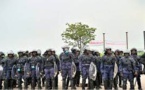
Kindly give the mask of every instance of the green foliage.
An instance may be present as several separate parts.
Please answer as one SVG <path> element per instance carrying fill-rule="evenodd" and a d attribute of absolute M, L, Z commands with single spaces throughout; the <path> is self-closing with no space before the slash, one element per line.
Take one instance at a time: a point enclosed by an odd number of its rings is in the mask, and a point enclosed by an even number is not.
<path fill-rule="evenodd" d="M 70 24 L 67 23 L 66 25 L 69 26 L 65 29 L 67 30 L 62 33 L 62 38 L 64 41 L 66 43 L 74 47 L 78 47 L 81 51 L 83 47 L 90 42 L 90 41 L 95 39 L 95 34 L 94 34 L 96 30 L 96 28 L 89 27 L 88 25 L 80 23 Z"/>
<path fill-rule="evenodd" d="M 142 51 L 138 51 L 138 55 L 141 56 L 145 53 Z"/>

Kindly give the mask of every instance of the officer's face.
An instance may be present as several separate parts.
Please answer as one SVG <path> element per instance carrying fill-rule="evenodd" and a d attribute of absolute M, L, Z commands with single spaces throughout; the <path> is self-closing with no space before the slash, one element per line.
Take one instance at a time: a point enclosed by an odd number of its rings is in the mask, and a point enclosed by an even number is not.
<path fill-rule="evenodd" d="M 119 52 L 117 51 L 116 50 L 115 55 L 119 55 Z"/>
<path fill-rule="evenodd" d="M 13 54 L 9 54 L 8 57 L 11 58 L 14 56 Z"/>
<path fill-rule="evenodd" d="M 51 51 L 48 51 L 48 55 L 51 55 Z"/>
<path fill-rule="evenodd" d="M 24 54 L 21 52 L 17 54 L 20 56 L 22 56 Z"/>
<path fill-rule="evenodd" d="M 89 50 L 87 50 L 86 53 L 89 54 L 92 52 Z"/>
<path fill-rule="evenodd" d="M 76 55 L 79 55 L 81 53 L 78 51 L 77 50 Z"/>
<path fill-rule="evenodd" d="M 130 55 L 128 53 L 124 53 L 124 56 L 127 57 Z"/>
<path fill-rule="evenodd" d="M 132 54 L 135 54 L 137 52 L 134 50 L 133 49 Z"/>
<path fill-rule="evenodd" d="M 38 54 L 35 52 L 33 52 L 32 55 L 35 56 Z"/>
<path fill-rule="evenodd" d="M 55 55 L 55 52 L 53 50 L 52 54 Z"/>
<path fill-rule="evenodd" d="M 69 52 L 69 48 L 63 48 L 63 50 L 66 54 L 67 53 Z"/>
<path fill-rule="evenodd" d="M 111 50 L 107 50 L 107 53 L 110 54 L 113 52 Z"/>

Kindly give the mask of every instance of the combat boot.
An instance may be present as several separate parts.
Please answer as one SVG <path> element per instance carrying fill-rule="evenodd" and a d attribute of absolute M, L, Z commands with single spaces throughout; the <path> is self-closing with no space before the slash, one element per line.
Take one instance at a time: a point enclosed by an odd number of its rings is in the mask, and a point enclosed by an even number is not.
<path fill-rule="evenodd" d="M 86 79 L 82 79 L 82 90 L 85 90 Z"/>
<path fill-rule="evenodd" d="M 71 88 L 72 90 L 76 89 L 74 82 L 74 79 L 71 79 Z"/>

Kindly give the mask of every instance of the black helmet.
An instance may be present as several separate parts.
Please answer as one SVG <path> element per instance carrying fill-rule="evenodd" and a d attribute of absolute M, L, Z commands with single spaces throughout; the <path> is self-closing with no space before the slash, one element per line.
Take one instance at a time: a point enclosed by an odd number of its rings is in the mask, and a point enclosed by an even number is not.
<path fill-rule="evenodd" d="M 34 50 L 30 53 L 37 53 L 37 50 Z"/>
<path fill-rule="evenodd" d="M 136 48 L 132 48 L 131 51 L 132 53 L 132 51 L 136 51 L 137 53 L 137 49 Z"/>
<path fill-rule="evenodd" d="M 105 47 L 105 51 L 110 50 L 112 50 L 111 47 L 107 47 L 106 49 Z"/>
<path fill-rule="evenodd" d="M 45 50 L 48 52 L 52 52 L 52 49 L 51 48 L 49 49 Z"/>

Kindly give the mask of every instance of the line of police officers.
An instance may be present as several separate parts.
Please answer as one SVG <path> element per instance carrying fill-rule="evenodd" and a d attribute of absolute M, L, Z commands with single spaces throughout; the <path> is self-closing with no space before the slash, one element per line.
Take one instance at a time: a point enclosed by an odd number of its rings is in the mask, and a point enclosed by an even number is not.
<path fill-rule="evenodd" d="M 21 51 L 18 52 L 18 56 L 17 58 L 11 50 L 8 54 L 6 58 L 3 52 L 0 52 L 0 64 L 1 64 L 3 68 L 3 72 L 0 77 L 0 89 L 4 88 L 5 89 L 12 89 L 16 87 L 17 84 L 19 89 L 22 89 L 22 83 L 24 83 L 24 89 L 28 89 L 28 85 L 31 85 L 31 89 L 36 89 L 34 88 L 38 87 L 38 89 L 42 89 L 42 86 L 49 90 L 52 89 L 58 89 L 58 76 L 59 72 L 61 73 L 62 79 L 62 89 L 64 90 L 68 89 L 69 84 L 69 80 L 71 84 L 71 89 L 76 89 L 76 85 L 78 87 L 80 83 L 80 76 L 82 76 L 82 90 L 85 90 L 86 84 L 86 79 L 88 79 L 88 86 L 87 84 L 88 89 L 101 89 L 102 82 L 103 84 L 105 89 L 112 89 L 113 86 L 116 90 L 118 89 L 118 85 L 124 89 L 124 90 L 127 89 L 127 80 L 129 80 L 130 84 L 130 89 L 134 89 L 135 85 L 134 81 L 137 82 L 138 86 L 138 89 L 141 90 L 142 88 L 141 84 L 140 75 L 145 73 L 145 69 L 142 69 L 142 65 L 145 65 L 145 60 L 144 58 L 140 58 L 137 54 L 137 49 L 133 48 L 130 54 L 130 51 L 125 51 L 124 53 L 119 50 L 117 50 L 113 53 L 111 49 L 112 48 L 106 48 L 105 52 L 103 57 L 100 57 L 100 53 L 98 51 L 94 50 L 90 50 L 89 48 L 85 48 L 83 53 L 81 55 L 79 49 L 75 48 L 72 48 L 70 53 L 69 51 L 69 47 L 68 46 L 64 46 L 63 48 L 62 46 L 63 51 L 60 55 L 59 57 L 55 54 L 55 50 L 50 49 L 46 50 L 44 54 L 41 57 L 41 51 L 39 50 L 33 50 L 30 54 L 27 50 L 27 52 Z M 89 68 L 92 61 L 96 65 L 97 71 L 96 80 L 94 81 L 89 78 Z M 76 73 L 75 77 L 72 77 L 71 66 L 72 66 L 72 62 L 74 62 L 76 66 Z M 114 79 L 114 70 L 115 64 L 116 63 L 118 68 L 118 72 Z M 58 72 L 55 72 L 54 64 L 58 65 L 57 66 Z M 4 85 L 2 85 L 2 81 L 4 81 Z M 55 73 L 57 73 L 56 77 L 55 75 L 54 77 Z M 135 81 L 134 80 L 136 77 L 136 81 Z"/>

